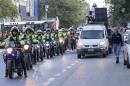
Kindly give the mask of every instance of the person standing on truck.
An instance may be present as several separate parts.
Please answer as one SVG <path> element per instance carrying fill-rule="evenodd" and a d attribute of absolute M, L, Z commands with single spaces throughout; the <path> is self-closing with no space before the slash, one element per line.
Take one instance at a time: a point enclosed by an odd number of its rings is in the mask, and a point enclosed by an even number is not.
<path fill-rule="evenodd" d="M 119 31 L 119 27 L 116 27 L 116 28 L 113 34 L 112 35 L 111 40 L 111 44 L 113 47 L 116 58 L 116 62 L 118 65 L 119 61 L 119 57 L 121 48 L 122 45 L 123 47 L 123 41 L 122 36 Z"/>
<path fill-rule="evenodd" d="M 94 22 L 95 19 L 95 8 L 97 8 L 97 4 L 95 3 L 94 2 L 91 9 L 92 13 L 92 18 Z"/>

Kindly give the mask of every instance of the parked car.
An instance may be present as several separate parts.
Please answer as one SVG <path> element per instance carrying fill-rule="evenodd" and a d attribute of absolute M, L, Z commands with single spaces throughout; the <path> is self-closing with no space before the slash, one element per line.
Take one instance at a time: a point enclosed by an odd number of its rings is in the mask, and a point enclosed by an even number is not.
<path fill-rule="evenodd" d="M 124 44 L 123 51 L 124 61 L 124 65 L 126 65 L 128 69 L 129 67 L 130 69 L 130 30 L 125 30 L 127 31 L 123 34 Z"/>
<path fill-rule="evenodd" d="M 106 57 L 106 56 L 109 52 L 109 42 L 107 36 L 107 31 L 105 26 L 103 25 L 93 24 L 88 25 L 84 26 L 82 31 L 81 31 L 77 45 L 77 57 L 80 58 L 83 56 L 91 56 L 100 55 L 104 57 Z"/>

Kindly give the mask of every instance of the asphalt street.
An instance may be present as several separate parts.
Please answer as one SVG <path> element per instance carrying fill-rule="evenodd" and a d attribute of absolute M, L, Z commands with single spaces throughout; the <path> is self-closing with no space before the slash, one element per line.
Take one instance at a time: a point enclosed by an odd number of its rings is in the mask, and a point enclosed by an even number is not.
<path fill-rule="evenodd" d="M 123 64 L 123 57 L 121 54 L 120 63 L 118 64 L 115 63 L 115 59 L 113 54 L 110 55 L 105 58 L 99 57 L 92 57 L 81 59 L 77 59 L 75 51 L 68 51 L 62 56 L 56 56 L 52 59 L 48 59 L 50 60 L 45 59 L 44 62 L 40 62 L 36 64 L 33 68 L 33 70 L 28 71 L 28 78 L 25 79 L 23 76 L 23 78 L 19 78 L 17 77 L 12 80 L 9 79 L 4 77 L 5 71 L 5 65 L 3 61 L 2 52 L 0 49 L 1 54 L 0 55 L 0 86 L 130 86 L 130 69 L 127 69 Z"/>

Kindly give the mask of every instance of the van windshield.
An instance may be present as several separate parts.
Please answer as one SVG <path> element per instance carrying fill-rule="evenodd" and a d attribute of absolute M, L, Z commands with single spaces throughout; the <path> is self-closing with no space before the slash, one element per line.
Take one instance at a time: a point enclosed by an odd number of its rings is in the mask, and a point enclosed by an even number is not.
<path fill-rule="evenodd" d="M 100 39 L 104 38 L 104 31 L 102 30 L 84 30 L 86 31 L 82 31 L 81 34 L 80 38 L 83 39 Z"/>

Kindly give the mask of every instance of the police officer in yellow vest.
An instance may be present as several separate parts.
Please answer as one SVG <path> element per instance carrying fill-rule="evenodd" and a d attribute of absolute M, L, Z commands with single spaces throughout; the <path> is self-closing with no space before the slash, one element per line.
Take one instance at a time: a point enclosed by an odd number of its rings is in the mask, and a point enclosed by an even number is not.
<path fill-rule="evenodd" d="M 67 30 L 66 32 L 64 27 L 63 29 L 63 34 L 65 41 L 65 49 L 67 49 L 68 41 L 68 35 Z"/>
<path fill-rule="evenodd" d="M 4 37 L 0 37 L 0 48 L 5 48 L 6 43 Z"/>
<path fill-rule="evenodd" d="M 61 39 L 65 40 L 65 38 L 63 34 L 63 30 L 61 30 L 63 29 L 59 30 L 58 36 L 60 40 Z"/>
<path fill-rule="evenodd" d="M 45 37 L 46 31 L 44 31 L 42 36 L 43 44 L 45 43 Z"/>
<path fill-rule="evenodd" d="M 44 39 L 46 43 L 46 41 L 52 42 L 50 41 L 52 41 L 51 34 L 51 30 L 48 28 L 46 31 Z"/>
<path fill-rule="evenodd" d="M 51 34 L 51 38 L 54 42 L 55 38 L 55 32 L 52 31 Z"/>
<path fill-rule="evenodd" d="M 38 29 L 40 30 L 37 30 L 37 34 L 36 38 L 39 42 L 40 48 L 39 56 L 41 60 L 42 62 L 43 60 L 43 56 L 45 56 L 45 52 L 43 48 L 44 48 L 43 45 L 43 35 L 42 37 L 43 33 L 42 30 Z"/>
<path fill-rule="evenodd" d="M 24 36 L 25 38 L 29 38 L 31 42 L 31 44 L 36 44 L 40 42 L 37 40 L 37 39 L 33 29 L 30 27 L 26 27 L 25 33 Z"/>
<path fill-rule="evenodd" d="M 45 42 L 49 42 L 51 46 L 50 53 L 50 57 L 52 58 L 53 57 L 53 53 L 52 44 L 51 32 L 50 28 L 47 28 L 46 30 L 45 37 L 44 38 Z"/>
<path fill-rule="evenodd" d="M 36 34 L 35 34 L 33 29 L 30 27 L 26 27 L 25 34 L 24 33 L 25 37 L 25 38 L 29 38 L 31 43 L 29 44 L 33 46 L 34 45 L 39 43 L 39 42 L 36 37 Z M 34 61 L 35 64 L 37 60 L 36 57 L 37 59 L 37 53 L 36 55 L 37 52 L 33 50 L 31 50 L 31 54 L 32 58 Z M 33 49 L 34 49 L 34 48 L 33 47 Z"/>
<path fill-rule="evenodd" d="M 24 43 L 25 44 L 23 39 L 21 38 L 20 33 L 18 27 L 15 26 L 11 28 L 11 35 L 8 40 L 8 43 L 13 42 L 14 42 L 16 48 L 20 48 L 23 47 Z M 22 65 L 24 72 L 24 76 L 27 77 L 26 67 L 25 64 L 24 60 L 23 56 L 24 58 L 23 53 L 24 52 L 20 51 L 20 61 L 22 64 Z M 8 77 L 8 71 L 6 68 L 6 75 L 4 76 Z M 21 76 L 22 76 L 22 75 L 21 74 Z"/>
<path fill-rule="evenodd" d="M 36 39 L 41 43 L 43 43 L 42 32 L 43 31 L 39 29 L 38 31 L 37 29 L 37 34 Z"/>

